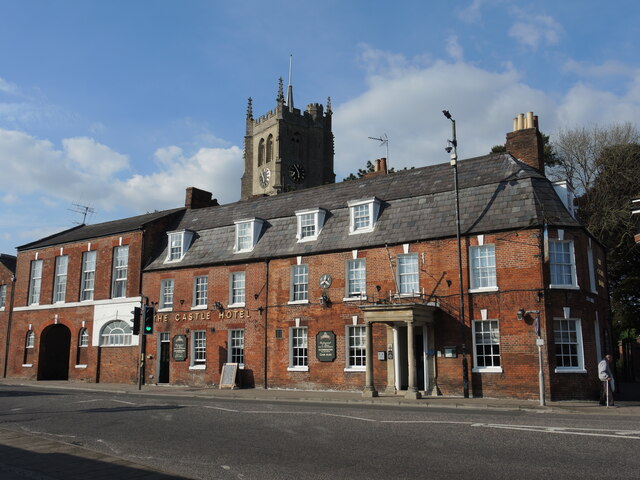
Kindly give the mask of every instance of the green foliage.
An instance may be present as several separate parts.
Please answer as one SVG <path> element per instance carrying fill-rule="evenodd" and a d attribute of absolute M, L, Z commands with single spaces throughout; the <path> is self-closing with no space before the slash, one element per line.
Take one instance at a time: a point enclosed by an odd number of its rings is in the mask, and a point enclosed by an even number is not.
<path fill-rule="evenodd" d="M 634 242 L 636 223 L 631 212 L 631 201 L 640 195 L 640 145 L 635 143 L 610 146 L 603 149 L 595 161 L 594 166 L 598 173 L 587 192 L 578 199 L 579 213 L 586 226 L 607 249 L 607 266 L 611 295 L 611 303 L 614 326 L 618 334 L 633 328 L 640 329 L 640 246 Z"/>

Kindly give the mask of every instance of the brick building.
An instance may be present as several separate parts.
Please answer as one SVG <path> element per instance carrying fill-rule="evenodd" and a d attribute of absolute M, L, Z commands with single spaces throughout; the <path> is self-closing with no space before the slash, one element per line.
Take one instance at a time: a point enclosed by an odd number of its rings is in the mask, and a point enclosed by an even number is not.
<path fill-rule="evenodd" d="M 12 319 L 13 296 L 16 266 L 16 257 L 5 254 L 0 254 L 0 344 L 2 347 L 2 356 L 0 359 L 0 369 L 6 377 L 6 367 L 9 350 L 8 338 L 7 334 L 11 327 Z"/>
<path fill-rule="evenodd" d="M 377 170 L 370 177 L 334 184 L 330 104 L 326 113 L 315 103 L 302 113 L 284 100 L 281 86 L 276 110 L 256 122 L 248 108 L 242 201 L 219 206 L 207 192 L 187 188 L 185 208 L 73 229 L 19 248 L 9 371 L 11 376 L 135 383 L 138 373 L 137 352 L 143 350 L 145 382 L 218 386 L 223 364 L 238 364 L 238 382 L 242 387 L 359 390 L 365 394 L 392 393 L 414 398 L 424 395 L 460 395 L 538 398 L 538 360 L 541 353 L 545 393 L 553 399 L 590 397 L 598 393 L 597 362 L 611 346 L 604 251 L 574 216 L 570 187 L 566 183 L 552 184 L 543 174 L 541 137 L 534 116 L 520 116 L 507 136 L 506 151 L 458 162 L 462 275 L 458 271 L 454 181 L 449 163 L 387 174 L 384 162 L 376 162 Z M 147 302 L 156 310 L 153 335 L 132 336 L 132 309 Z M 322 154 L 304 155 L 304 165 L 288 153 L 321 148 Z M 129 247 L 124 271 L 121 247 Z M 463 294 L 464 316 L 460 309 L 460 290 Z M 323 172 L 310 180 L 306 172 Z"/>
<path fill-rule="evenodd" d="M 7 375 L 41 380 L 62 379 L 96 382 L 136 382 L 136 370 L 138 337 L 131 335 L 131 310 L 141 302 L 141 271 L 154 249 L 153 237 L 167 229 L 165 225 L 180 208 L 172 211 L 163 211 L 95 225 L 82 225 L 31 243 L 18 248 L 14 302 Z M 123 345 L 129 348 L 105 348 L 112 345 Z"/>

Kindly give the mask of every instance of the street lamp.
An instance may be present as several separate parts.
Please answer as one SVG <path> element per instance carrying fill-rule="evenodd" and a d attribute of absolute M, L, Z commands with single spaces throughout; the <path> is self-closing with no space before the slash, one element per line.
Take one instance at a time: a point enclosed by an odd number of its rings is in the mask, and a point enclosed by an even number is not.
<path fill-rule="evenodd" d="M 448 110 L 443 110 L 442 112 L 446 118 L 450 120 L 452 124 L 452 139 L 448 140 L 446 150 L 450 155 L 450 165 L 453 166 L 456 215 L 456 232 L 458 256 L 459 289 L 460 305 L 459 310 L 461 335 L 462 341 L 462 357 L 463 379 L 463 394 L 464 398 L 469 398 L 469 380 L 468 365 L 466 353 L 466 338 L 464 329 L 465 325 L 464 314 L 463 279 L 462 262 L 462 255 L 460 225 L 459 191 L 458 182 L 457 159 L 457 147 L 456 128 L 455 121 Z"/>

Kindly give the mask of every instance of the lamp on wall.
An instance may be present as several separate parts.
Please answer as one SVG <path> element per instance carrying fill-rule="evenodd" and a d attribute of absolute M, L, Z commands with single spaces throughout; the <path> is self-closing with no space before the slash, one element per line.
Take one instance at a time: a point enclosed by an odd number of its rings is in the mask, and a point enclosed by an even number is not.
<path fill-rule="evenodd" d="M 222 311 L 224 310 L 224 307 L 221 302 L 217 301 L 215 301 L 214 303 L 213 301 L 212 307 L 217 310 Z"/>
<path fill-rule="evenodd" d="M 526 311 L 522 308 L 520 308 L 517 312 L 517 320 L 520 321 L 524 320 L 525 312 Z"/>

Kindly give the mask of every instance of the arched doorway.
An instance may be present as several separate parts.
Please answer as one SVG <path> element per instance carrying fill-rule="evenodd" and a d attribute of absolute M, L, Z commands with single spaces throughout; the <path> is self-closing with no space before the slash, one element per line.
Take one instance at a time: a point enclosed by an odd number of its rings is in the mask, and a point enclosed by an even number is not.
<path fill-rule="evenodd" d="M 41 335 L 38 368 L 38 380 L 68 380 L 71 333 L 69 329 L 65 325 L 57 324 L 45 328 Z"/>

